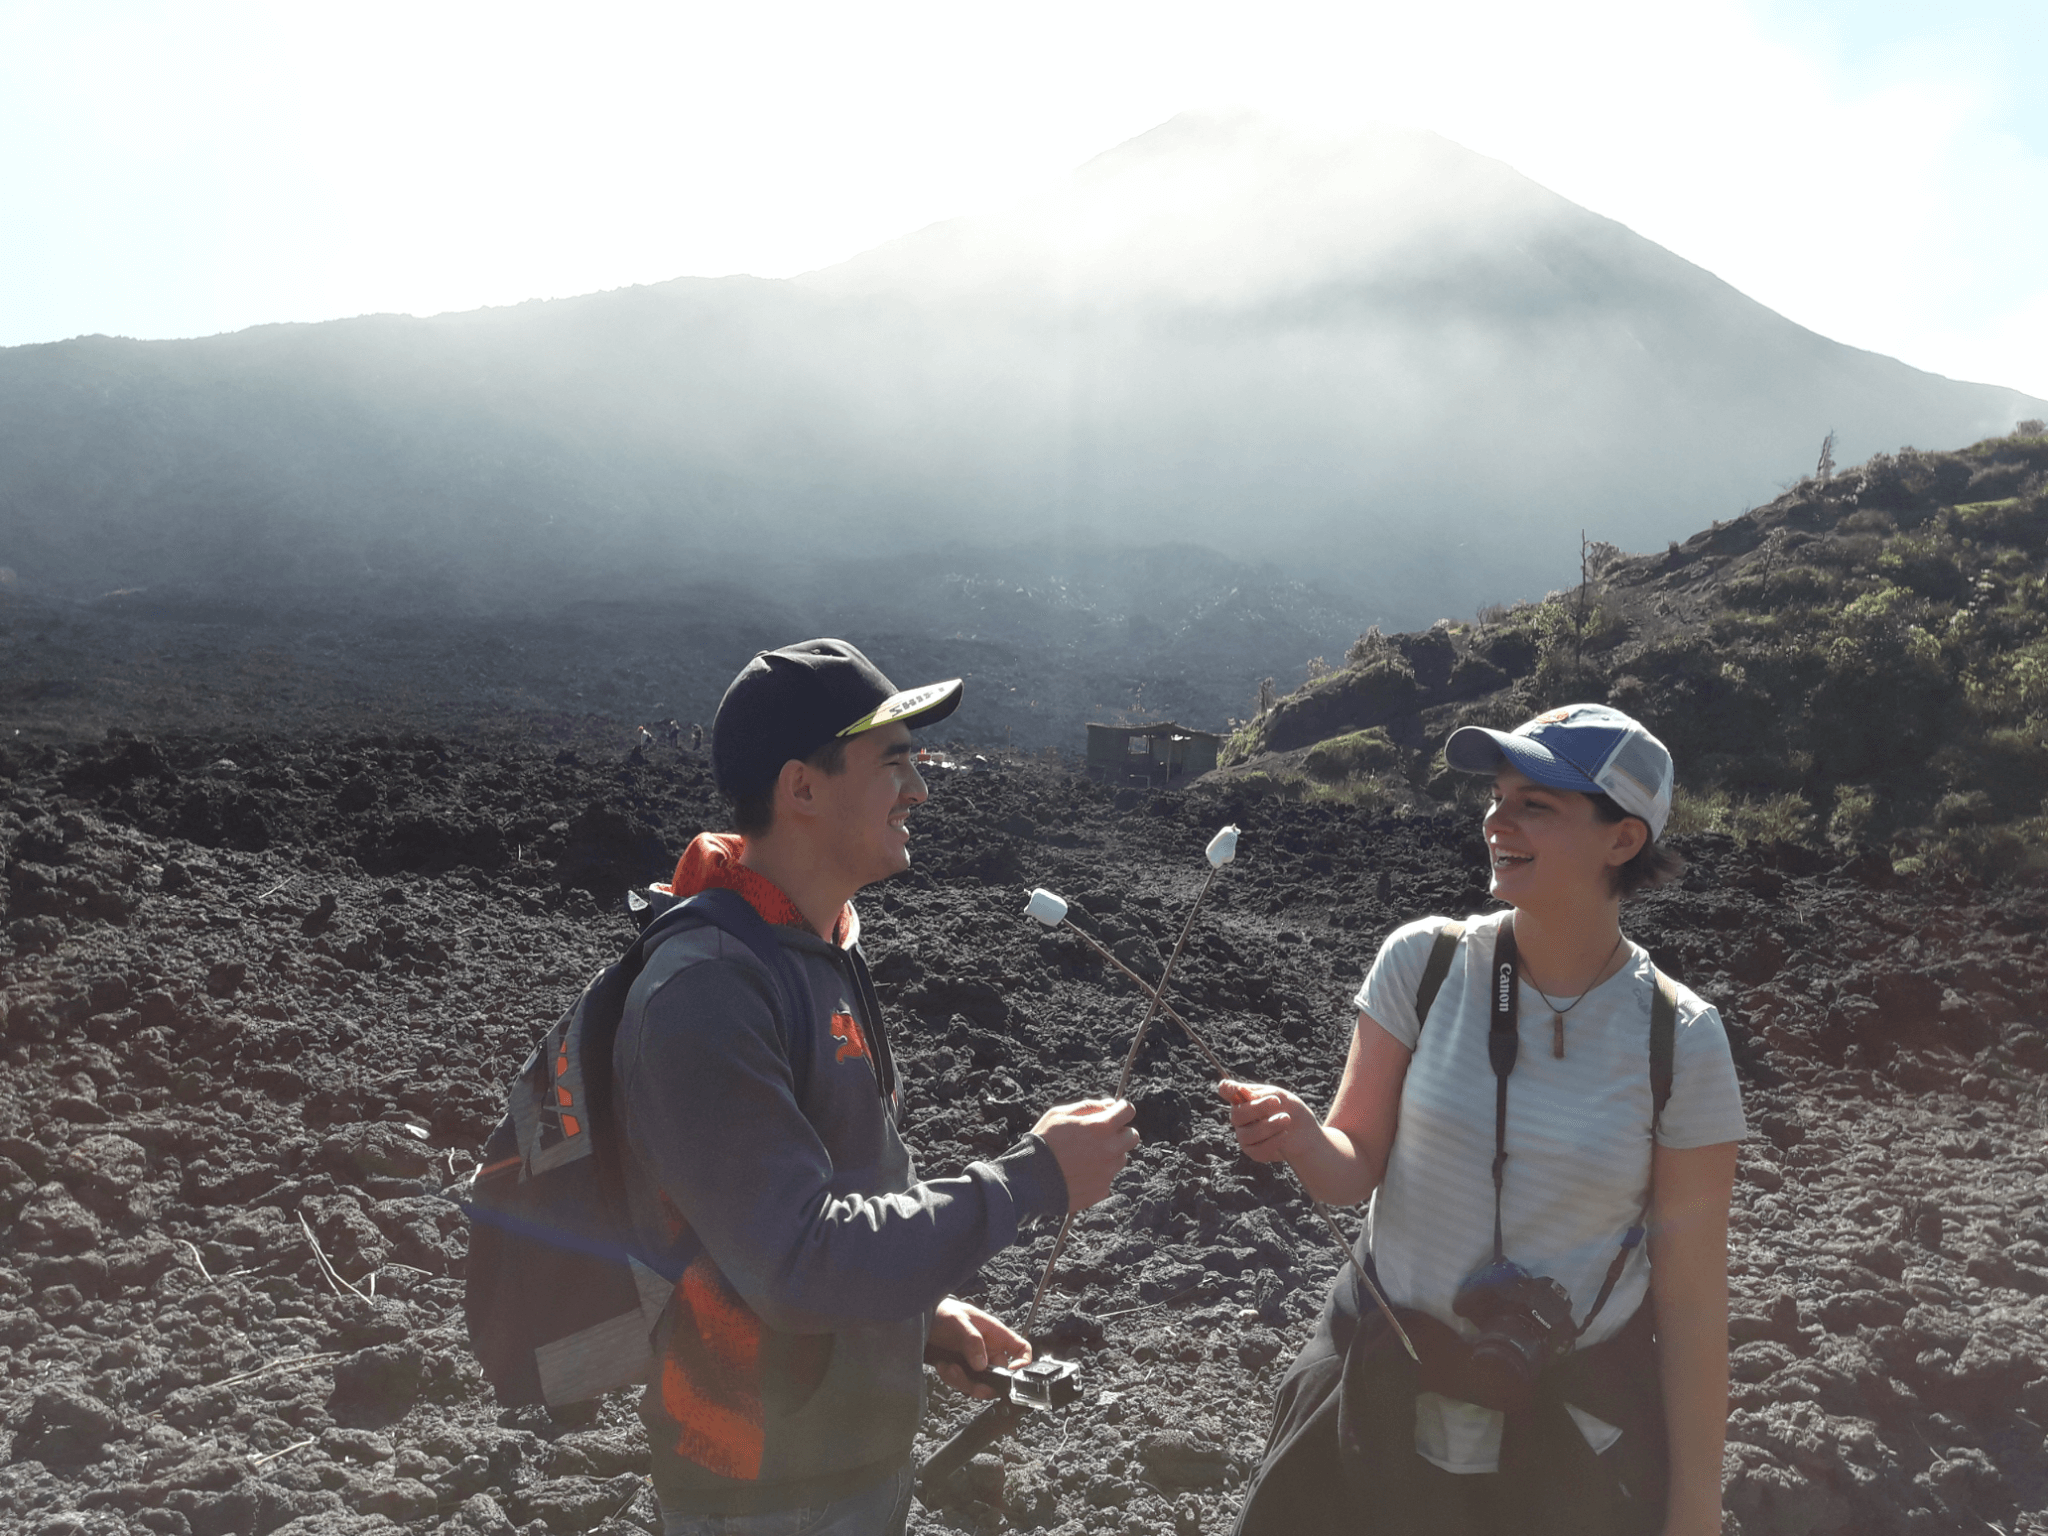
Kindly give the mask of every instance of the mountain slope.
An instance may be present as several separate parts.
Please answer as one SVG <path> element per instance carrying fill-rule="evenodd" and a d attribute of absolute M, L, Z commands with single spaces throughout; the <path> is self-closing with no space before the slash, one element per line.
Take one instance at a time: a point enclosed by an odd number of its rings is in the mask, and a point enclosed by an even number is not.
<path fill-rule="evenodd" d="M 994 219 L 952 221 L 801 280 L 703 279 L 426 320 L 380 317 L 154 344 L 94 338 L 0 352 L 0 559 L 29 583 L 84 593 L 140 584 L 346 594 L 374 605 L 473 607 L 656 591 L 706 562 L 755 580 L 766 568 L 943 538 L 1057 552 L 1072 538 L 1197 542 L 1341 585 L 1368 615 L 1411 624 L 1563 579 L 1582 526 L 1617 545 L 1652 546 L 1757 499 L 1804 468 L 1830 427 L 1853 457 L 1908 441 L 1969 441 L 2048 407 L 2007 390 L 1950 382 L 1812 335 L 1641 238 L 1435 136 L 1386 130 L 1334 143 L 1300 139 L 1256 117 L 1183 117 L 1090 163 L 1063 190 Z"/>
<path fill-rule="evenodd" d="M 1443 766 L 1441 742 L 1466 722 L 1509 728 L 1544 708 L 1576 700 L 1609 701 L 1643 719 L 1672 749 L 1680 775 L 1674 829 L 1724 831 L 1744 839 L 1878 852 L 1899 866 L 2048 877 L 2048 439 L 2033 420 L 2030 435 L 1987 440 L 1960 452 L 1883 455 L 1833 478 L 1808 478 L 1771 503 L 1647 557 L 1593 546 L 1582 585 L 1535 603 L 1491 609 L 1474 625 L 1443 623 L 1423 633 L 1362 637 L 1342 667 L 1277 700 L 1231 742 L 1222 775 L 1286 794 L 1376 800 L 1477 795 L 1483 783 Z"/>

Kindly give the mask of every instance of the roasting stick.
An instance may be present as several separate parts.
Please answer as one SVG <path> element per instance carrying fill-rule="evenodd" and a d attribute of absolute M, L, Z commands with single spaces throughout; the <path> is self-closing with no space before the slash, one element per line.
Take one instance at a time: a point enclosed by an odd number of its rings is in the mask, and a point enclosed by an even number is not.
<path fill-rule="evenodd" d="M 1164 1001 L 1165 988 L 1174 971 L 1196 917 L 1224 863 L 1234 856 L 1237 829 L 1229 826 L 1208 845 L 1210 872 L 1184 923 L 1157 989 L 1153 989 L 1093 938 L 1066 918 L 1067 903 L 1042 889 L 1034 890 L 1026 908 L 1032 917 L 1069 927 L 1138 984 L 1151 998 L 1123 1064 L 1114 1096 L 1119 1101 L 1126 1094 L 1139 1054 L 1153 1018 L 1162 1010 L 1171 1012 Z M 1072 1227 L 1075 1214 L 1071 1211 L 1064 1217 L 1028 1310 L 1023 1331 L 1029 1337 Z M 1182 1028 L 1222 1071 L 1220 1062 L 1190 1027 L 1175 1015 Z"/>
<path fill-rule="evenodd" d="M 1178 1024 L 1214 1068 L 1219 1078 L 1228 1078 L 1231 1073 L 1207 1042 L 1172 1008 L 1159 999 L 1156 991 L 1083 930 L 1062 917 L 1061 924 L 1072 929 L 1106 959 L 1155 1000 L 1159 1011 Z M 1420 1360 L 1412 1341 L 1370 1276 L 1360 1273 L 1386 1318 L 1412 1359 Z M 1352 1242 L 1345 1237 L 1334 1213 L 1325 1203 L 1311 1199 L 1313 1209 L 1347 1257 L 1351 1254 Z M 1034 1319 L 1047 1281 L 1042 1276 L 1038 1292 L 1034 1295 L 1032 1314 Z M 1053 1258 L 1057 1259 L 1066 1231 L 1066 1224 L 1062 1226 L 1062 1243 L 1056 1243 Z M 1052 1272 L 1049 1261 L 1046 1277 Z"/>
<path fill-rule="evenodd" d="M 1133 971 L 1094 938 L 1069 920 L 1062 919 L 1061 923 L 1079 936 L 1105 960 L 1129 978 L 1154 1004 L 1158 1011 L 1177 1024 L 1220 1075 L 1228 1075 L 1228 1069 L 1202 1036 L 1180 1015 L 1160 997 L 1158 990 Z M 1126 1060 L 1126 1071 L 1117 1096 L 1122 1098 L 1122 1089 L 1128 1085 L 1129 1067 L 1135 1056 L 1135 1052 Z"/>
<path fill-rule="evenodd" d="M 1153 1018 L 1166 1007 L 1164 996 L 1194 922 L 1222 867 L 1222 860 L 1212 858 L 1212 867 L 1185 921 L 1156 990 L 1151 990 L 1151 1001 L 1124 1061 L 1114 1097 L 1119 1100 L 1124 1098 L 1135 1070 L 1140 1051 Z M 1194 1032 L 1182 1019 L 1181 1024 L 1193 1040 Z M 1235 828 L 1229 831 L 1234 845 Z"/>
<path fill-rule="evenodd" d="M 1154 1013 L 1163 1013 L 1181 1027 L 1222 1079 L 1232 1075 L 1221 1059 L 1193 1027 L 1164 1001 L 1163 993 L 1197 914 L 1223 864 L 1234 858 L 1237 828 L 1227 826 L 1208 846 L 1211 872 L 1183 928 L 1158 989 L 1152 987 L 1067 916 L 1068 903 L 1050 891 L 1034 889 L 1026 913 L 1048 926 L 1067 926 L 1152 1000 L 1125 1062 L 1116 1097 L 1123 1098 L 1146 1032 Z M 1064 1220 L 1032 1300 L 1024 1330 L 1028 1336 L 1043 1301 L 1056 1264 L 1069 1235 L 1073 1219 L 1071 1212 Z M 1419 1363 L 1419 1353 L 1381 1290 L 1370 1274 L 1360 1268 L 1357 1272 L 1409 1357 Z M 1352 1257 L 1352 1245 L 1329 1206 L 1310 1195 L 1312 1207 L 1347 1260 Z"/>

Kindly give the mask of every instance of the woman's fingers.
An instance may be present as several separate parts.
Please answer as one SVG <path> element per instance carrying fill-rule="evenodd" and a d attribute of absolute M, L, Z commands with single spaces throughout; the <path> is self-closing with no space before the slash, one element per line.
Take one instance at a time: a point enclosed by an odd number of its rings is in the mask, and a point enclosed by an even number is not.
<path fill-rule="evenodd" d="M 1284 1133 L 1293 1123 L 1293 1118 L 1278 1100 L 1262 1100 L 1247 1109 L 1264 1110 L 1241 1121 L 1233 1120 L 1240 1141 L 1263 1141 Z"/>
<path fill-rule="evenodd" d="M 1268 1121 L 1277 1115 L 1284 1118 L 1289 1110 L 1285 1099 L 1277 1093 L 1268 1092 L 1239 1104 L 1233 1105 L 1230 1111 L 1230 1119 L 1233 1126 L 1241 1131 Z"/>
<path fill-rule="evenodd" d="M 1241 1111 L 1262 1101 L 1276 1099 L 1282 1096 L 1283 1091 L 1269 1085 L 1244 1083 L 1224 1078 L 1216 1085 L 1220 1096 L 1232 1107 L 1233 1123 L 1237 1122 Z"/>
<path fill-rule="evenodd" d="M 1292 1106 L 1292 1096 L 1277 1088 L 1225 1080 L 1218 1084 L 1219 1095 L 1230 1105 L 1229 1118 L 1240 1148 L 1255 1161 L 1270 1162 L 1284 1158 L 1287 1136 L 1300 1121 Z"/>

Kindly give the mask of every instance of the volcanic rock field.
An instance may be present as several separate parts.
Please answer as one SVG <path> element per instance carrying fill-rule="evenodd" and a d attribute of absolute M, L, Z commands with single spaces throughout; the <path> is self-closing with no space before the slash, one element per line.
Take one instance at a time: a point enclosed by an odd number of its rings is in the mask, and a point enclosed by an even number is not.
<path fill-rule="evenodd" d="M 627 1532 L 659 1528 L 631 1393 L 564 1420 L 497 1407 L 467 1349 L 461 1316 L 466 1224 L 439 1192 L 471 1164 L 501 1109 L 501 1084 L 583 983 L 632 933 L 625 890 L 664 873 L 689 835 L 722 822 L 703 758 L 590 733 L 559 738 L 135 738 L 0 749 L 0 856 L 5 866 L 4 1038 L 11 1091 L 0 1104 L 0 1529 L 49 1536 L 136 1530 L 171 1536 Z M 1734 1318 L 1725 1529 L 1747 1535 L 2048 1531 L 2048 1160 L 2044 1160 L 2048 891 L 1894 872 L 1881 854 L 1850 859 L 1699 836 L 1685 881 L 1630 905 L 1627 928 L 1729 1020 L 1753 1134 L 1742 1150 L 1731 1251 Z M 1143 1008 L 1135 989 L 1076 940 L 1023 917 L 1026 889 L 1047 885 L 1125 962 L 1155 977 L 1207 870 L 1201 848 L 1225 821 L 1245 829 L 1190 938 L 1171 997 L 1238 1072 L 1328 1099 L 1350 1034 L 1350 995 L 1383 936 L 1409 917 L 1485 906 L 1477 818 L 1453 808 L 1385 813 L 1201 787 L 1172 795 L 1094 784 L 1053 759 L 999 756 L 991 772 L 939 774 L 913 825 L 916 869 L 861 899 L 867 944 L 907 1080 L 910 1143 L 935 1174 L 1007 1145 L 1049 1102 L 1105 1092 Z M 1085 1396 L 980 1457 L 912 1514 L 913 1531 L 1223 1532 L 1265 1437 L 1273 1389 L 1317 1312 L 1338 1254 L 1290 1182 L 1238 1156 L 1199 1057 L 1165 1027 L 1145 1047 L 1135 1091 L 1145 1141 L 1110 1200 L 1081 1217 L 1047 1310 L 1057 1344 L 1084 1364 Z M 1050 1238 L 991 1262 L 970 1298 L 1020 1319 Z M 972 1410 L 934 1382 L 925 1453 Z"/>

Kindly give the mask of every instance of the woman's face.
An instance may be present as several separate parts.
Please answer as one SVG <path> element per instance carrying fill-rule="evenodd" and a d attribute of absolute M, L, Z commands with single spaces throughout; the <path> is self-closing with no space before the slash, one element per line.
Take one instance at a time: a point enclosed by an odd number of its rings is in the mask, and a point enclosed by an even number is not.
<path fill-rule="evenodd" d="M 1641 848 L 1644 830 L 1631 819 L 1616 824 L 1600 819 L 1589 795 L 1540 785 L 1505 763 L 1497 773 L 1483 830 L 1491 865 L 1491 895 L 1518 907 L 1612 895 L 1612 872 Z"/>

